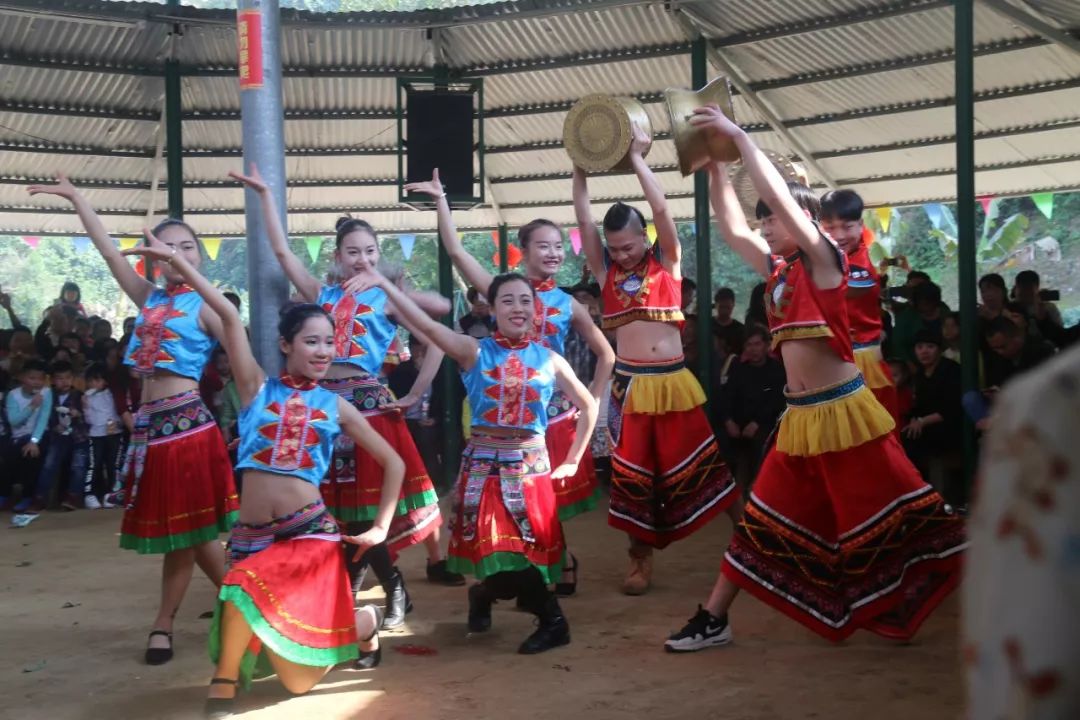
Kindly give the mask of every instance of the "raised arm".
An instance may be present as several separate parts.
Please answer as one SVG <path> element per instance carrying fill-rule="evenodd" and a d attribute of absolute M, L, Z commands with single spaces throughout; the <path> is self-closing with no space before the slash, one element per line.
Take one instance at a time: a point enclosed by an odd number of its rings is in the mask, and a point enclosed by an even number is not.
<path fill-rule="evenodd" d="M 457 232 L 444 188 L 440 181 L 437 167 L 431 181 L 405 184 L 404 191 L 427 194 L 435 200 L 438 217 L 439 237 L 451 260 L 469 284 L 477 288 L 482 294 L 486 294 L 493 277 L 473 256 L 466 251 Z"/>
<path fill-rule="evenodd" d="M 643 153 L 649 142 L 649 137 L 638 125 L 634 124 L 630 155 L 631 164 L 642 188 L 646 200 L 650 207 L 664 266 L 677 282 L 681 279 L 681 248 L 675 223 L 670 213 L 665 195 L 655 175 L 644 159 Z"/>
<path fill-rule="evenodd" d="M 792 196 L 784 179 L 764 154 L 744 131 L 714 106 L 696 109 L 691 122 L 697 126 L 706 126 L 710 132 L 716 132 L 731 138 L 740 150 L 742 161 L 760 197 L 790 233 L 803 255 L 809 262 L 812 280 L 819 288 L 826 289 L 837 287 L 843 280 L 837 247 L 824 235 Z"/>
<path fill-rule="evenodd" d="M 551 477 L 555 479 L 570 477 L 576 474 L 581 458 L 590 442 L 599 412 L 598 403 L 578 379 L 565 359 L 551 351 L 551 357 L 554 367 L 557 386 L 565 393 L 580 412 L 576 426 L 576 435 L 565 461 L 553 471 Z"/>
<path fill-rule="evenodd" d="M 234 305 L 213 285 L 179 254 L 156 239 L 149 230 L 144 230 L 149 245 L 124 251 L 123 255 L 141 255 L 151 260 L 169 263 L 204 300 L 206 304 L 220 319 L 222 331 L 220 339 L 229 358 L 242 407 L 246 407 L 258 392 L 265 377 L 252 352 L 242 320 Z"/>
<path fill-rule="evenodd" d="M 709 164 L 710 182 L 710 197 L 721 235 L 724 240 L 750 267 L 754 272 L 763 277 L 770 277 L 770 252 L 767 244 L 761 236 L 753 232 L 748 223 L 732 184 L 725 163 Z"/>
<path fill-rule="evenodd" d="M 405 465 L 402 459 L 387 442 L 352 405 L 340 397 L 338 403 L 339 423 L 343 433 L 347 435 L 356 443 L 357 447 L 367 452 L 383 468 L 383 477 L 378 508 L 373 526 L 361 535 L 342 537 L 347 542 L 359 546 L 356 555 L 357 560 L 367 548 L 385 541 L 398 502 L 405 471 Z"/>
<path fill-rule="evenodd" d="M 71 183 L 65 175 L 59 174 L 57 183 L 53 185 L 34 184 L 28 187 L 29 195 L 49 194 L 61 197 L 72 203 L 88 235 L 96 248 L 102 256 L 121 289 L 138 307 L 142 307 L 153 288 L 153 284 L 139 275 L 117 248 L 95 212 L 86 199 Z"/>
<path fill-rule="evenodd" d="M 576 300 L 572 300 L 571 324 L 574 329 L 583 338 L 590 349 L 597 358 L 597 363 L 593 379 L 589 387 L 589 391 L 593 398 L 600 402 L 607 387 L 607 383 L 611 377 L 615 360 L 615 354 L 610 344 L 601 331 L 595 324 L 586 307 Z"/>
<path fill-rule="evenodd" d="M 431 317 L 391 281 L 377 272 L 369 269 L 362 272 L 352 278 L 360 280 L 356 291 L 361 292 L 370 287 L 380 287 L 385 291 L 396 312 L 397 316 L 410 331 L 428 339 L 430 343 L 440 348 L 463 368 L 468 369 L 475 365 L 478 346 L 476 339 L 457 333 Z"/>
<path fill-rule="evenodd" d="M 604 262 L 604 250 L 602 240 L 592 217 L 591 204 L 587 186 L 587 177 L 585 171 L 575 166 L 573 174 L 573 196 L 576 220 L 578 224 L 582 246 L 589 269 L 602 288 L 605 283 L 607 269 Z"/>
<path fill-rule="evenodd" d="M 256 165 L 252 162 L 250 176 L 231 170 L 228 175 L 255 192 L 259 199 L 264 223 L 271 248 L 286 275 L 304 299 L 309 302 L 315 302 L 323 284 L 309 272 L 302 260 L 293 253 L 289 247 L 285 230 L 282 226 L 275 202 L 268 186 L 262 178 Z"/>
<path fill-rule="evenodd" d="M 3 308 L 6 312 L 9 318 L 12 328 L 18 327 L 22 324 L 13 309 L 11 296 L 0 289 L 0 308 Z"/>

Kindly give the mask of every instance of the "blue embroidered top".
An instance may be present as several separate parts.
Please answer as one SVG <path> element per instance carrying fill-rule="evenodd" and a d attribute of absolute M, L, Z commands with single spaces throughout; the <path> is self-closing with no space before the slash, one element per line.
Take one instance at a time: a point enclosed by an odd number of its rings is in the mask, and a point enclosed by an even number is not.
<path fill-rule="evenodd" d="M 296 477 L 319 486 L 330 467 L 335 440 L 340 431 L 338 416 L 338 396 L 306 378 L 298 379 L 284 375 L 280 378 L 268 378 L 248 406 L 242 409 L 239 418 L 239 444 L 237 469 L 251 469 Z"/>
<path fill-rule="evenodd" d="M 361 293 L 346 295 L 340 286 L 322 286 L 317 302 L 330 314 L 334 324 L 335 344 L 334 363 L 353 365 L 373 375 L 379 375 L 384 359 L 396 333 L 397 325 L 386 313 L 387 299 L 386 292 L 379 288 L 371 288 Z"/>
<path fill-rule="evenodd" d="M 517 428 L 539 434 L 545 433 L 548 418 L 547 408 L 556 387 L 554 369 L 549 350 L 537 343 L 526 340 L 512 341 L 497 332 L 491 337 L 480 340 L 477 361 L 471 369 L 461 373 L 470 406 L 472 427 L 477 430 L 486 427 Z"/>
<path fill-rule="evenodd" d="M 152 291 L 139 313 L 124 360 L 138 374 L 149 375 L 159 368 L 198 381 L 202 376 L 204 368 L 216 343 L 215 339 L 199 327 L 199 313 L 205 301 L 188 285 L 175 285 L 165 289 L 157 288 Z"/>
<path fill-rule="evenodd" d="M 536 294 L 535 312 L 532 327 L 529 333 L 529 339 L 551 349 L 560 355 L 564 355 L 565 342 L 569 332 L 572 315 L 572 296 L 556 287 L 553 277 L 543 281 L 532 281 Z"/>

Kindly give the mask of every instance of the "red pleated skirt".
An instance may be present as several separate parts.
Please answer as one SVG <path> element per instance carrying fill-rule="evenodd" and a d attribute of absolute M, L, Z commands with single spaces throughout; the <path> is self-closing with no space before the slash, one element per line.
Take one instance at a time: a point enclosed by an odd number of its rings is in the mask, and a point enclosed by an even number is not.
<path fill-rule="evenodd" d="M 141 553 L 164 553 L 196 546 L 213 540 L 231 528 L 239 506 L 230 459 L 218 427 L 197 392 L 192 391 L 146 403 L 140 408 L 124 468 L 126 509 L 122 522 L 120 546 Z"/>
<path fill-rule="evenodd" d="M 587 447 L 576 472 L 573 476 L 552 481 L 559 513 L 560 520 L 565 521 L 597 507 L 600 494 L 592 451 Z M 545 439 L 552 470 L 560 466 L 568 456 L 576 436 L 577 412 L 568 412 L 549 420 Z"/>

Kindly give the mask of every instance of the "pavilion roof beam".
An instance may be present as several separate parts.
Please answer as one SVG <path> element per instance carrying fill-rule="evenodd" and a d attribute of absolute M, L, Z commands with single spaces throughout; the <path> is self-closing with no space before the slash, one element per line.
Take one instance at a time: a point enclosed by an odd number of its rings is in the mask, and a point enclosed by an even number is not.
<path fill-rule="evenodd" d="M 1050 42 L 1058 44 L 1076 54 L 1080 54 L 1080 40 L 1072 32 L 1054 26 L 1032 13 L 1019 8 L 1009 3 L 1005 0 L 982 0 L 982 4 L 986 5 L 996 12 L 1007 17 L 1021 26 L 1038 34 Z"/>
<path fill-rule="evenodd" d="M 800 155 L 802 162 L 830 188 L 837 188 L 836 184 L 822 166 L 814 160 L 809 148 L 798 138 L 794 135 L 769 102 L 757 95 L 738 68 L 734 65 L 724 51 L 710 44 L 705 49 L 711 63 L 725 75 L 740 92 L 745 100 L 792 149 Z M 704 28 L 715 32 L 716 28 L 703 21 L 689 9 L 683 8 L 678 11 L 677 19 L 686 31 L 690 40 L 702 35 Z"/>

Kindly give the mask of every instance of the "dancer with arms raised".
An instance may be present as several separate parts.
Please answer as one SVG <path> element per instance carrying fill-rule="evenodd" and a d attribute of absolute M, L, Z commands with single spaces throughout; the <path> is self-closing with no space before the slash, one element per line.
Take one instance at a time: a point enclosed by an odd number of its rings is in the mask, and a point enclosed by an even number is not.
<path fill-rule="evenodd" d="M 675 224 L 658 181 L 642 157 L 649 138 L 635 125 L 630 160 L 652 212 L 657 234 L 656 246 L 649 247 L 645 219 L 637 209 L 620 202 L 610 208 L 603 219 L 606 249 L 593 222 L 585 172 L 575 167 L 573 184 L 576 215 L 589 268 L 602 286 L 603 326 L 616 332 L 617 355 L 608 414 L 608 427 L 612 445 L 612 479 L 609 523 L 630 536 L 630 570 L 622 586 L 625 594 L 642 595 L 651 585 L 653 551 L 694 533 L 721 511 L 729 510 L 737 519 L 737 491 L 702 407 L 706 396 L 694 375 L 685 366 L 681 334 L 684 319 L 681 307 L 681 251 Z"/>
<path fill-rule="evenodd" d="M 597 359 L 596 371 L 590 387 L 591 394 L 598 402 L 605 390 L 614 364 L 614 353 L 585 306 L 555 285 L 555 277 L 566 257 L 561 229 L 550 221 L 537 218 L 518 230 L 518 242 L 523 252 L 525 275 L 536 291 L 534 316 L 528 330 L 528 338 L 564 356 L 565 341 L 571 327 L 582 336 Z M 466 251 L 454 225 L 452 214 L 436 169 L 431 182 L 407 184 L 404 190 L 427 194 L 435 200 L 439 219 L 440 238 L 451 260 L 471 286 L 486 296 L 494 276 Z M 573 476 L 556 480 L 555 491 L 561 521 L 565 521 L 595 507 L 600 493 L 591 452 L 587 451 Z M 546 439 L 550 463 L 557 468 L 565 460 L 574 442 L 577 412 L 565 394 L 556 389 L 547 410 L 548 424 Z M 572 596 L 576 590 L 578 575 L 578 560 L 571 554 L 561 582 L 556 585 L 557 595 Z"/>
<path fill-rule="evenodd" d="M 722 237 L 766 282 L 768 322 L 786 369 L 788 406 L 758 474 L 744 514 L 721 564 L 721 573 L 705 605 L 664 645 L 669 652 L 688 652 L 731 641 L 727 611 L 741 588 L 831 641 L 839 641 L 861 627 L 889 638 L 907 639 L 958 582 L 964 535 L 960 519 L 948 512 L 941 497 L 920 478 L 895 437 L 893 419 L 867 387 L 855 364 L 846 305 L 847 255 L 817 227 L 818 200 L 807 187 L 785 181 L 747 134 L 714 107 L 696 109 L 693 124 L 734 141 L 760 197 L 756 212 L 763 225 L 760 237 L 749 229 L 724 164 L 711 165 L 711 196 Z"/>
<path fill-rule="evenodd" d="M 30 194 L 53 194 L 71 201 L 96 249 L 101 253 L 121 289 L 140 310 L 124 361 L 142 380 L 142 397 L 124 470 L 124 511 L 119 545 L 140 553 L 164 553 L 160 602 L 145 655 L 146 663 L 159 666 L 173 657 L 173 623 L 192 576 L 195 563 L 219 587 L 224 573 L 224 554 L 216 536 L 230 528 L 238 507 L 230 460 L 218 427 L 198 391 L 198 383 L 213 348 L 223 335 L 220 319 L 169 264 L 158 267 L 167 284 L 162 289 L 139 275 L 114 244 L 87 199 L 62 175 L 56 185 L 31 185 Z M 198 238 L 190 226 L 179 220 L 165 220 L 153 230 L 161 243 L 196 268 L 202 262 Z"/>
<path fill-rule="evenodd" d="M 365 565 L 371 565 L 388 598 L 384 629 L 402 625 L 412 606 L 402 575 L 392 562 L 398 551 L 421 541 L 428 547 L 429 576 L 442 583 L 461 585 L 465 580 L 447 572 L 439 547 L 440 518 L 436 492 L 403 417 L 402 409 L 416 402 L 432 381 L 444 355 L 430 351 L 409 395 L 397 401 L 389 390 L 383 367 L 397 332 L 396 309 L 381 289 L 371 288 L 358 293 L 355 278 L 361 270 L 378 265 L 381 256 L 374 230 L 363 220 L 342 217 L 337 225 L 335 260 L 343 283 L 329 286 L 316 279 L 290 248 L 269 189 L 253 165 L 249 176 L 234 172 L 229 174 L 256 192 L 260 202 L 270 245 L 290 281 L 306 301 L 319 304 L 330 314 L 335 326 L 335 357 L 321 385 L 351 402 L 406 462 L 406 472 L 401 497 L 387 543 L 369 551 L 362 562 L 346 561 L 356 591 Z M 358 446 L 352 453 L 347 446 L 337 453 L 330 480 L 321 489 L 330 512 L 346 525 L 347 534 L 364 532 L 374 518 L 379 489 L 375 479 L 380 475 L 376 462 Z M 450 311 L 449 301 L 432 293 L 409 293 L 429 313 L 440 316 Z"/>

